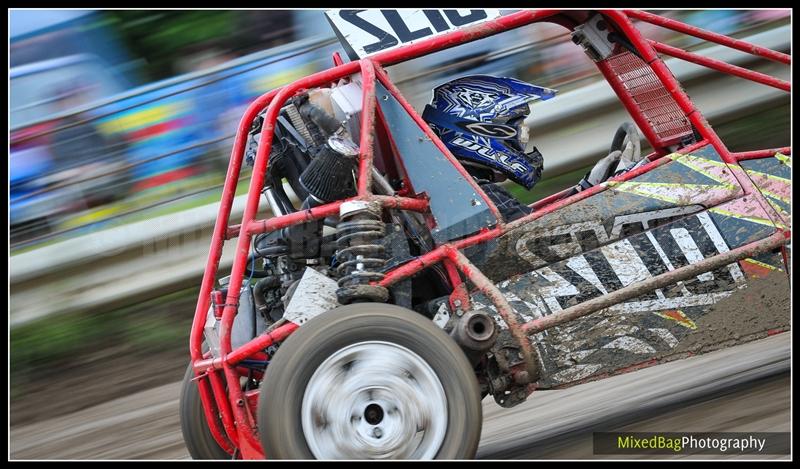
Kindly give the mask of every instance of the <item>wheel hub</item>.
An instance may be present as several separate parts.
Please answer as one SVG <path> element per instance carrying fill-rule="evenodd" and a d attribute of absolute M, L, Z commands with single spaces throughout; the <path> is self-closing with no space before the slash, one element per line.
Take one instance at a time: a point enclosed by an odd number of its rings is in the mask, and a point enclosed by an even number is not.
<path fill-rule="evenodd" d="M 335 352 L 318 367 L 309 381 L 304 394 L 301 410 L 303 432 L 310 450 L 317 459 L 381 459 L 398 458 L 431 459 L 435 457 L 443 442 L 447 426 L 447 402 L 441 382 L 435 372 L 419 355 L 397 344 L 373 341 L 354 344 Z"/>

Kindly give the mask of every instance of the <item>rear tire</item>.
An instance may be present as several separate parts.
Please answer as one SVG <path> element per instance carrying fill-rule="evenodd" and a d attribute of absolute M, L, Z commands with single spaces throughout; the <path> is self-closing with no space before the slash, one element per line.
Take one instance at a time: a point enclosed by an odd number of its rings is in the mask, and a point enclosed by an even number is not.
<path fill-rule="evenodd" d="M 204 413 L 197 383 L 192 381 L 195 375 L 190 364 L 183 379 L 179 405 L 181 426 L 184 441 L 192 459 L 201 460 L 228 460 L 233 457 L 220 447 L 212 435 Z"/>
<path fill-rule="evenodd" d="M 285 459 L 368 459 L 372 457 L 456 459 L 473 458 L 476 453 L 482 426 L 481 396 L 474 371 L 461 349 L 450 337 L 428 319 L 410 310 L 393 305 L 374 303 L 362 303 L 339 307 L 309 321 L 282 344 L 267 369 L 261 388 L 258 411 L 260 438 L 267 458 Z"/>

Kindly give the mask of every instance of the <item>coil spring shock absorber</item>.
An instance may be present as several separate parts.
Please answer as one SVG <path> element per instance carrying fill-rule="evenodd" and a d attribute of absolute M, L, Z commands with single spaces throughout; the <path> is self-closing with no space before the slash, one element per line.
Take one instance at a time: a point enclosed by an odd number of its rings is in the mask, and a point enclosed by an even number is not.
<path fill-rule="evenodd" d="M 338 282 L 337 299 L 342 304 L 357 302 L 387 302 L 389 295 L 385 287 L 369 284 L 374 281 L 379 281 L 385 276 L 381 271 L 386 262 L 384 246 L 381 241 L 385 233 L 385 226 L 381 219 L 382 208 L 379 203 L 359 201 L 351 201 L 342 204 L 340 208 L 340 221 L 337 226 L 337 249 L 336 256 L 340 263 L 338 270 L 340 277 Z"/>

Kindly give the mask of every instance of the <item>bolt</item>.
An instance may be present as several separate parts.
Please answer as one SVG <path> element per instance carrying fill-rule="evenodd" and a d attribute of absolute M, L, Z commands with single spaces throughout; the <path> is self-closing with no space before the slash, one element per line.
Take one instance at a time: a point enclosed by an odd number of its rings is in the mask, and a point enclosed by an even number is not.
<path fill-rule="evenodd" d="M 457 299 L 455 299 L 453 303 L 455 307 L 460 307 L 462 303 L 461 304 L 461 300 Z"/>
<path fill-rule="evenodd" d="M 238 401 L 237 399 L 236 405 L 240 407 L 243 407 L 244 405 L 244 400 L 240 399 Z"/>
<path fill-rule="evenodd" d="M 375 427 L 373 430 L 373 436 L 378 439 L 382 437 L 383 434 L 381 429 L 379 428 L 381 427 Z"/>

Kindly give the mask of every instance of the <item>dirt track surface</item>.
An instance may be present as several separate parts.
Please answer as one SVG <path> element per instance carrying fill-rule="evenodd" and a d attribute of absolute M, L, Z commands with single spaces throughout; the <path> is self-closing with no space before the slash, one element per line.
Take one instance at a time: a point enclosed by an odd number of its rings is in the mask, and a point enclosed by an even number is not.
<path fill-rule="evenodd" d="M 593 431 L 790 431 L 789 349 L 790 333 L 784 333 L 750 343 L 561 390 L 535 392 L 528 401 L 512 409 L 499 408 L 489 397 L 484 402 L 484 424 L 478 458 L 568 459 L 593 458 L 591 436 Z M 181 435 L 177 407 L 180 382 L 154 388 L 57 418 L 11 429 L 11 459 L 188 459 Z M 773 455 L 764 458 L 789 457 Z"/>

